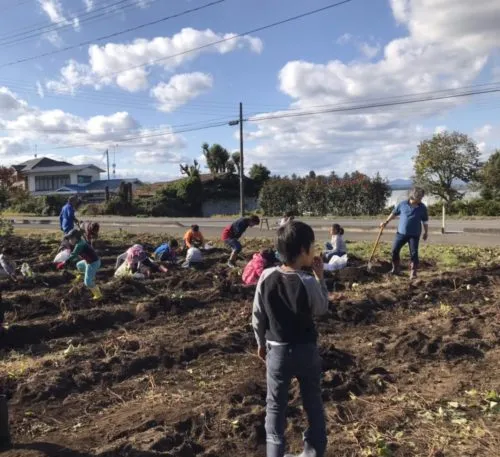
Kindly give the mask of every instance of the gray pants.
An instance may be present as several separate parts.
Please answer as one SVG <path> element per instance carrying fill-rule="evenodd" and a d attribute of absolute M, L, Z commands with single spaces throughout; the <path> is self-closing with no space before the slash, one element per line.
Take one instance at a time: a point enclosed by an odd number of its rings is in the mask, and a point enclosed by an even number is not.
<path fill-rule="evenodd" d="M 284 435 L 286 424 L 286 411 L 288 403 L 288 394 L 290 382 L 294 376 L 299 382 L 303 406 L 307 416 L 309 426 L 304 435 L 304 440 L 308 447 L 316 451 L 316 457 L 323 457 L 325 452 L 327 440 L 325 419 L 321 395 L 320 381 L 321 375 L 321 361 L 316 344 L 288 344 L 284 346 L 268 345 L 266 362 L 267 368 L 267 396 L 266 419 L 265 423 L 267 447 L 267 457 L 283 457 L 286 445 Z"/>

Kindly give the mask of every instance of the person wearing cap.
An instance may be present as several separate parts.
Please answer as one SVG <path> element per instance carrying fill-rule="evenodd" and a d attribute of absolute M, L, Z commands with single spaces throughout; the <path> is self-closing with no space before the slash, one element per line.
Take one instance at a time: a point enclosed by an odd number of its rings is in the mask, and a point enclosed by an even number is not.
<path fill-rule="evenodd" d="M 400 251 L 406 243 L 409 247 L 411 261 L 410 266 L 410 279 L 415 279 L 417 276 L 417 271 L 419 264 L 419 241 L 421 237 L 425 242 L 428 237 L 428 213 L 426 205 L 422 201 L 425 194 L 423 188 L 415 187 L 412 192 L 408 200 L 404 200 L 396 206 L 387 220 L 381 223 L 381 228 L 385 228 L 390 221 L 399 216 L 399 223 L 397 232 L 392 247 L 392 269 L 391 274 L 395 275 L 399 275 L 400 271 Z"/>
<path fill-rule="evenodd" d="M 75 208 L 78 201 L 76 196 L 71 196 L 61 210 L 59 218 L 60 222 L 60 227 L 64 234 L 68 234 L 72 230 L 74 229 L 75 223 L 79 223 L 75 215 Z"/>
<path fill-rule="evenodd" d="M 80 259 L 82 259 L 76 263 L 76 267 L 79 273 L 77 276 L 76 280 L 80 280 L 83 274 L 84 277 L 84 283 L 91 291 L 94 300 L 99 300 L 103 297 L 100 288 L 96 285 L 95 280 L 96 275 L 101 265 L 101 261 L 94 249 L 83 239 L 81 231 L 77 229 L 74 229 L 64 236 L 73 250 L 68 260 L 58 265 L 59 270 L 63 268 L 67 265 Z"/>

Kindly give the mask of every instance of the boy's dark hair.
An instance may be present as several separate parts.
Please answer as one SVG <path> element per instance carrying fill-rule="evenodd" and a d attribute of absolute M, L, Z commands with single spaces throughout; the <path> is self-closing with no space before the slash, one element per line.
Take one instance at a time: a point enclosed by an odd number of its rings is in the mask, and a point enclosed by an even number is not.
<path fill-rule="evenodd" d="M 3 247 L 2 250 L 2 254 L 6 255 L 8 256 L 13 255 L 13 251 L 12 248 L 8 247 Z"/>
<path fill-rule="evenodd" d="M 172 248 L 177 248 L 179 245 L 178 241 L 175 239 L 173 239 L 169 242 L 169 246 Z"/>
<path fill-rule="evenodd" d="M 293 218 L 294 216 L 294 212 L 292 211 L 286 211 L 284 215 L 285 218 Z"/>
<path fill-rule="evenodd" d="M 344 229 L 338 224 L 334 224 L 333 223 L 332 228 L 334 232 L 339 234 L 342 235 L 344 234 Z"/>
<path fill-rule="evenodd" d="M 199 232 L 199 225 L 195 224 L 191 226 L 192 231 L 195 232 Z"/>
<path fill-rule="evenodd" d="M 277 236 L 277 248 L 279 253 L 285 264 L 293 263 L 300 255 L 302 251 L 309 252 L 315 241 L 315 237 L 313 229 L 307 224 L 297 221 L 290 221 L 288 224 L 278 229 Z"/>
<path fill-rule="evenodd" d="M 260 220 L 259 216 L 255 215 L 253 215 L 249 217 L 250 222 L 254 223 L 256 225 L 260 224 Z"/>

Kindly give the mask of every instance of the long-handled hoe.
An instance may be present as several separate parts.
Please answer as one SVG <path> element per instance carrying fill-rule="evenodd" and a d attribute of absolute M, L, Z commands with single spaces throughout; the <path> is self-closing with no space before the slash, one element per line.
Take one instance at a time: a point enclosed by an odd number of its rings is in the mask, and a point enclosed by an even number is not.
<path fill-rule="evenodd" d="M 377 249 L 379 245 L 380 240 L 384 229 L 383 225 L 380 229 L 373 248 L 367 265 L 367 270 L 370 272 L 372 268 L 372 262 Z"/>

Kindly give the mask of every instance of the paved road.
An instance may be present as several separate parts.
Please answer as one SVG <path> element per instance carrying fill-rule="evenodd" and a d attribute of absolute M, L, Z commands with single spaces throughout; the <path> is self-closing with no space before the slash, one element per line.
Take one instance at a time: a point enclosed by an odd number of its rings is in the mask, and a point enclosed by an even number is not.
<path fill-rule="evenodd" d="M 233 221 L 233 218 L 146 218 L 111 216 L 100 216 L 96 217 L 82 217 L 83 221 L 90 219 L 101 222 L 104 225 L 108 225 L 119 227 L 141 225 L 146 225 L 170 227 L 180 226 L 187 227 L 194 223 L 199 224 L 201 228 L 216 227 L 222 227 Z M 448 219 L 446 226 L 446 230 L 451 232 L 469 230 L 487 230 L 496 229 L 500 231 L 500 218 L 491 218 L 489 219 L 476 219 L 472 220 L 460 219 Z M 380 222 L 380 218 L 364 218 L 360 219 L 352 218 L 334 218 L 336 222 L 347 228 L 360 229 L 374 229 Z M 309 218 L 305 217 L 300 219 L 318 229 L 330 227 L 333 219 L 317 218 Z M 34 222 L 42 220 L 54 224 L 58 224 L 58 217 L 15 217 L 14 220 L 20 222 L 24 220 Z M 441 227 L 441 222 L 440 218 L 430 219 L 430 229 L 436 231 L 440 231 Z M 279 218 L 269 218 L 270 224 L 276 223 Z M 395 221 L 390 224 L 395 228 L 397 222 Z"/>
<path fill-rule="evenodd" d="M 430 235 L 428 243 L 435 244 L 458 245 L 466 245 L 488 247 L 500 245 L 500 234 L 464 233 L 457 233 L 441 235 L 440 233 L 433 231 Z M 123 226 L 123 229 L 131 233 L 164 233 L 181 239 L 187 229 L 185 227 L 161 225 L 138 225 Z M 377 232 L 364 230 L 366 231 L 346 231 L 346 239 L 354 241 L 374 241 Z M 21 234 L 24 233 L 38 231 L 49 231 L 60 233 L 53 225 L 29 225 L 27 226 L 16 226 L 16 232 Z M 212 227 L 204 226 L 202 229 L 204 235 L 209 239 L 220 239 L 221 230 L 220 227 L 210 226 Z M 274 235 L 274 231 L 261 230 L 252 228 L 247 231 L 246 236 L 251 237 L 267 237 L 272 238 Z M 328 228 L 322 229 L 314 228 L 318 239 L 328 240 Z M 121 227 L 106 225 L 102 225 L 103 232 L 117 231 Z M 391 242 L 395 233 L 384 233 L 381 241 Z"/>

